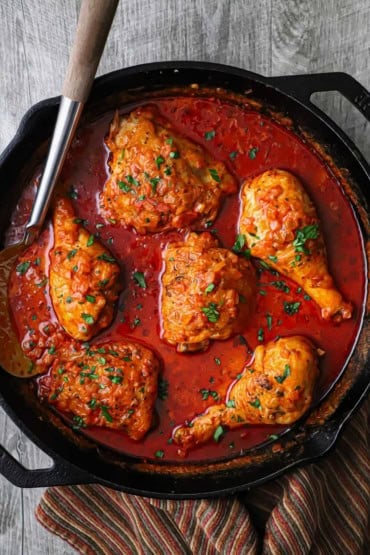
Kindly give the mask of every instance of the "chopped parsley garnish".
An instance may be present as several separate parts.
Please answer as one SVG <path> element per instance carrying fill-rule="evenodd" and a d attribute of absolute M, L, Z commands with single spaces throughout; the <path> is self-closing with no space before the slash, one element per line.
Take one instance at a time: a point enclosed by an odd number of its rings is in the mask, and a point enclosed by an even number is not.
<path fill-rule="evenodd" d="M 280 384 L 284 382 L 287 377 L 291 374 L 290 366 L 287 363 L 284 368 L 284 371 L 282 375 L 275 376 L 275 380 Z"/>
<path fill-rule="evenodd" d="M 106 253 L 104 253 L 96 257 L 100 260 L 102 260 L 110 263 L 114 263 L 116 262 L 115 258 L 110 255 Z"/>
<path fill-rule="evenodd" d="M 160 180 L 160 178 L 158 177 L 154 178 L 151 178 L 149 181 L 151 185 L 153 193 L 156 193 L 157 186 Z"/>
<path fill-rule="evenodd" d="M 34 263 L 35 266 L 39 266 L 41 262 L 41 261 L 40 257 L 37 257 L 34 262 Z"/>
<path fill-rule="evenodd" d="M 311 239 L 317 239 L 319 236 L 319 224 L 317 223 L 315 224 L 309 225 L 297 230 L 295 238 L 293 242 L 293 246 L 295 247 L 295 252 L 298 253 L 310 254 L 310 252 L 306 245 L 306 242 Z"/>
<path fill-rule="evenodd" d="M 256 157 L 259 149 L 256 147 L 254 147 L 249 150 L 248 155 L 251 160 L 254 160 Z"/>
<path fill-rule="evenodd" d="M 143 272 L 136 271 L 133 273 L 133 277 L 134 281 L 142 288 L 146 290 L 147 286 Z"/>
<path fill-rule="evenodd" d="M 213 283 L 210 284 L 206 287 L 205 292 L 207 294 L 211 293 L 215 288 L 215 284 Z"/>
<path fill-rule="evenodd" d="M 202 307 L 201 310 L 205 315 L 207 317 L 208 321 L 212 323 L 216 323 L 221 315 L 217 309 L 218 307 L 217 303 L 210 302 L 207 307 Z"/>
<path fill-rule="evenodd" d="M 69 198 L 76 200 L 78 198 L 78 194 L 72 184 L 68 193 Z"/>
<path fill-rule="evenodd" d="M 258 331 L 257 338 L 259 342 L 262 342 L 264 339 L 264 332 L 263 328 L 259 328 Z"/>
<path fill-rule="evenodd" d="M 77 249 L 73 249 L 67 253 L 67 259 L 70 260 L 77 254 L 78 250 Z"/>
<path fill-rule="evenodd" d="M 173 151 L 169 153 L 171 154 L 169 155 L 171 159 L 176 159 L 180 158 L 180 153 L 177 151 Z"/>
<path fill-rule="evenodd" d="M 233 247 L 232 245 L 232 250 L 237 253 L 241 252 L 246 242 L 246 238 L 244 234 L 238 234 L 235 241 Z"/>
<path fill-rule="evenodd" d="M 272 328 L 272 318 L 271 314 L 267 313 L 266 315 L 267 325 L 269 332 Z"/>
<path fill-rule="evenodd" d="M 126 179 L 128 183 L 137 187 L 140 185 L 138 181 L 130 175 L 126 175 Z"/>
<path fill-rule="evenodd" d="M 118 376 L 109 376 L 110 381 L 113 383 L 117 385 L 122 383 L 123 379 L 122 377 Z"/>
<path fill-rule="evenodd" d="M 87 301 L 91 303 L 95 303 L 96 301 L 96 300 L 95 296 L 87 294 L 85 297 Z"/>
<path fill-rule="evenodd" d="M 216 132 L 213 130 L 211 130 L 206 132 L 205 131 L 204 136 L 207 141 L 212 140 L 215 136 Z"/>
<path fill-rule="evenodd" d="M 113 422 L 113 419 L 107 407 L 103 405 L 101 405 L 100 408 L 102 416 L 108 421 L 106 422 Z"/>
<path fill-rule="evenodd" d="M 221 365 L 221 361 L 218 357 L 214 357 L 214 359 L 215 363 L 219 366 Z"/>
<path fill-rule="evenodd" d="M 306 294 L 303 296 L 304 300 L 308 301 L 312 299 L 311 298 L 309 295 Z"/>
<path fill-rule="evenodd" d="M 210 396 L 211 397 L 216 400 L 220 399 L 219 398 L 219 394 L 216 391 L 203 388 L 202 389 L 198 391 L 201 393 L 202 399 L 203 400 L 208 400 Z"/>
<path fill-rule="evenodd" d="M 82 318 L 87 324 L 92 325 L 94 324 L 94 320 L 93 316 L 87 313 L 82 313 L 81 316 Z"/>
<path fill-rule="evenodd" d="M 164 451 L 162 450 L 157 450 L 154 454 L 155 457 L 158 458 L 163 458 L 164 456 Z"/>
<path fill-rule="evenodd" d="M 161 378 L 158 383 L 158 398 L 161 400 L 166 400 L 168 396 L 168 385 L 169 387 L 168 381 L 162 378 Z"/>
<path fill-rule="evenodd" d="M 173 143 L 173 139 L 174 138 L 170 137 L 166 139 L 166 144 L 172 145 Z"/>
<path fill-rule="evenodd" d="M 276 263 L 278 260 L 278 258 L 277 257 L 273 255 L 269 255 L 268 257 L 272 262 Z"/>
<path fill-rule="evenodd" d="M 164 158 L 162 156 L 158 156 L 155 160 L 155 162 L 157 169 L 160 169 L 161 165 L 165 162 Z"/>
<path fill-rule="evenodd" d="M 285 291 L 283 292 L 288 293 L 290 292 L 290 288 L 288 287 L 284 281 L 279 280 L 277 281 L 272 281 L 271 284 L 273 286 L 280 290 Z"/>
<path fill-rule="evenodd" d="M 235 401 L 234 399 L 230 399 L 226 402 L 226 406 L 229 408 L 235 408 L 236 404 L 235 405 Z"/>
<path fill-rule="evenodd" d="M 225 433 L 224 429 L 220 424 L 216 429 L 213 435 L 213 438 L 215 442 L 219 442 L 224 434 Z"/>
<path fill-rule="evenodd" d="M 168 176 L 170 176 L 172 171 L 170 166 L 167 166 L 164 171 L 164 174 Z"/>
<path fill-rule="evenodd" d="M 86 427 L 86 425 L 83 418 L 81 416 L 75 415 L 73 417 L 74 426 L 73 424 L 73 429 L 78 430 L 83 427 Z"/>
<path fill-rule="evenodd" d="M 118 185 L 120 189 L 127 193 L 132 191 L 131 187 L 125 182 L 123 181 L 118 181 Z"/>
<path fill-rule="evenodd" d="M 93 245 L 95 241 L 95 237 L 94 234 L 91 234 L 88 239 L 86 246 L 89 247 Z"/>
<path fill-rule="evenodd" d="M 221 179 L 219 175 L 217 170 L 212 168 L 208 170 L 213 180 L 220 184 L 221 180 Z"/>
<path fill-rule="evenodd" d="M 238 151 L 233 151 L 229 154 L 229 158 L 232 160 L 234 160 L 238 154 Z"/>
<path fill-rule="evenodd" d="M 55 354 L 56 350 L 55 346 L 53 345 L 48 349 L 48 353 L 51 355 Z"/>
<path fill-rule="evenodd" d="M 98 401 L 94 398 L 90 400 L 88 404 L 88 407 L 92 409 L 96 408 L 97 402 Z"/>
<path fill-rule="evenodd" d="M 134 328 L 140 325 L 141 324 L 141 320 L 137 317 L 136 316 L 133 322 L 132 327 Z"/>
<path fill-rule="evenodd" d="M 289 315 L 291 316 L 297 313 L 298 313 L 300 306 L 301 306 L 301 302 L 286 302 L 285 300 L 284 305 L 284 312 Z"/>
<path fill-rule="evenodd" d="M 277 440 L 279 436 L 275 434 L 271 434 L 267 437 L 271 440 Z"/>
<path fill-rule="evenodd" d="M 99 287 L 104 287 L 109 283 L 109 279 L 107 278 L 104 279 L 99 281 L 98 284 Z"/>
<path fill-rule="evenodd" d="M 257 397 L 253 402 L 249 402 L 250 405 L 255 408 L 261 408 L 261 404 L 259 399 Z"/>
<path fill-rule="evenodd" d="M 140 195 L 137 197 L 139 201 L 142 201 L 146 199 L 146 196 L 144 195 Z"/>

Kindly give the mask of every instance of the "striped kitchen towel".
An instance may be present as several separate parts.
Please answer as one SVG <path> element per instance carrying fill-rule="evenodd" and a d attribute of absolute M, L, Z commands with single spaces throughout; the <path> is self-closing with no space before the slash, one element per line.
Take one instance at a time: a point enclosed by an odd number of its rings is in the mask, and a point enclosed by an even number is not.
<path fill-rule="evenodd" d="M 94 485 L 49 488 L 43 496 L 36 511 L 37 518 L 49 531 L 63 538 L 80 553 L 91 555 L 132 555 L 139 554 L 254 555 L 258 554 L 295 555 L 315 554 L 330 555 L 370 555 L 369 519 L 370 505 L 370 479 L 369 432 L 370 399 L 348 424 L 334 451 L 319 462 L 293 470 L 277 480 L 250 490 L 242 496 L 216 499 L 177 501 L 142 498 Z"/>

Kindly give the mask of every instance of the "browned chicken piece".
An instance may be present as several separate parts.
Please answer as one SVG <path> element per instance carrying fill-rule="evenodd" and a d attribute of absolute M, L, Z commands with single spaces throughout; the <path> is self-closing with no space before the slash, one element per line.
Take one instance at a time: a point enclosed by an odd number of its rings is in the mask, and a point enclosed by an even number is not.
<path fill-rule="evenodd" d="M 262 259 L 272 267 L 299 284 L 312 299 L 320 306 L 322 317 L 326 320 L 333 319 L 337 321 L 350 318 L 352 314 L 352 305 L 345 301 L 337 289 L 328 270 L 325 244 L 315 207 L 298 179 L 288 172 L 280 170 L 269 170 L 245 182 L 241 194 L 242 207 L 239 225 L 239 232 L 244 235 L 252 256 Z"/>
<path fill-rule="evenodd" d="M 309 340 L 301 336 L 291 336 L 256 347 L 253 363 L 245 369 L 240 379 L 235 382 L 230 391 L 226 403 L 222 403 L 211 406 L 205 413 L 197 417 L 191 422 L 191 426 L 181 426 L 174 431 L 174 441 L 186 449 L 193 447 L 208 440 L 218 431 L 218 437 L 224 433 L 223 427 L 234 428 L 247 424 L 291 424 L 301 417 L 307 410 L 311 404 L 313 391 L 318 375 L 317 351 Z"/>
<path fill-rule="evenodd" d="M 181 228 L 193 222 L 205 223 L 214 220 L 218 212 L 221 196 L 236 192 L 237 188 L 235 180 L 228 172 L 224 164 L 214 159 L 200 146 L 176 134 L 170 123 L 160 115 L 156 108 L 147 106 L 136 109 L 131 114 L 121 117 L 116 113 L 106 142 L 111 152 L 110 161 L 111 176 L 106 183 L 100 199 L 100 207 L 104 216 L 120 222 L 125 226 L 134 228 L 141 234 L 157 232 L 174 228 Z"/>
<path fill-rule="evenodd" d="M 120 286 L 118 281 L 119 267 L 109 251 L 76 220 L 72 205 L 68 199 L 60 198 L 56 204 L 53 217 L 54 239 L 54 246 L 50 254 L 50 293 L 55 311 L 59 321 L 67 333 L 75 339 L 85 341 L 89 339 L 111 323 L 114 311 L 114 303 L 118 297 Z"/>
<path fill-rule="evenodd" d="M 209 233 L 190 233 L 184 242 L 170 243 L 164 252 L 164 269 L 162 277 L 161 309 L 162 325 L 162 337 L 171 344 L 176 346 L 179 352 L 205 350 L 212 339 L 222 340 L 244 330 L 250 321 L 254 309 L 256 292 L 256 278 L 254 269 L 250 262 L 219 246 L 217 239 Z"/>
<path fill-rule="evenodd" d="M 60 359 L 53 363 L 50 373 L 40 379 L 41 392 L 45 387 L 49 392 L 47 400 L 59 410 L 73 415 L 74 424 L 78 427 L 99 426 L 124 430 L 133 440 L 141 440 L 151 427 L 157 390 L 159 363 L 152 351 L 142 345 L 128 341 L 116 343 L 106 343 L 90 349 L 76 358 Z"/>

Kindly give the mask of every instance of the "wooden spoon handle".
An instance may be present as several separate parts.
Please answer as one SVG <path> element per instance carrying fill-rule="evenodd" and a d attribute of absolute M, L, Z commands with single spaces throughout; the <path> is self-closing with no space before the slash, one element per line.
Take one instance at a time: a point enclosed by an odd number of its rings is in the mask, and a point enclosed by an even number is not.
<path fill-rule="evenodd" d="M 88 96 L 104 47 L 119 0 L 83 0 L 81 8 L 72 50 L 70 57 L 66 75 L 63 86 L 62 94 L 68 98 L 80 102 L 85 102 Z"/>

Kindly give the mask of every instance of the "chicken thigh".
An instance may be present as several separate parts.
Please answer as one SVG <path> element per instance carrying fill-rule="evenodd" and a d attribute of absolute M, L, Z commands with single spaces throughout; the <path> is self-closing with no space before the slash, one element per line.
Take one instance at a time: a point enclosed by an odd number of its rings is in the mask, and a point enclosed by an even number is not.
<path fill-rule="evenodd" d="M 111 153 L 109 162 L 111 174 L 100 197 L 100 207 L 104 216 L 117 221 L 128 227 L 133 227 L 140 234 L 152 233 L 175 228 L 181 228 L 195 221 L 201 223 L 212 222 L 216 216 L 222 196 L 236 192 L 237 187 L 234 178 L 228 173 L 224 164 L 215 160 L 200 146 L 178 135 L 167 120 L 161 116 L 155 107 L 142 107 L 123 117 L 116 114 L 106 141 Z"/>
<path fill-rule="evenodd" d="M 318 375 L 317 353 L 315 348 L 309 340 L 301 336 L 292 336 L 257 346 L 253 361 L 244 371 L 238 380 L 231 386 L 226 403 L 213 404 L 204 414 L 197 417 L 187 426 L 181 426 L 174 431 L 174 441 L 186 449 L 193 447 L 210 439 L 218 428 L 221 435 L 224 431 L 222 427 L 235 428 L 247 424 L 291 424 L 301 417 L 307 410 L 311 404 L 313 391 Z"/>
<path fill-rule="evenodd" d="M 54 239 L 54 246 L 50 254 L 50 293 L 56 315 L 64 329 L 74 339 L 86 341 L 111 323 L 114 311 L 114 303 L 118 297 L 120 286 L 118 281 L 119 267 L 109 251 L 77 221 L 70 201 L 65 198 L 60 198 L 56 204 L 53 217 Z"/>
<path fill-rule="evenodd" d="M 332 319 L 337 321 L 350 318 L 352 314 L 352 305 L 344 300 L 341 294 L 336 288 L 328 269 L 324 240 L 315 207 L 298 179 L 288 172 L 280 170 L 269 170 L 245 182 L 241 193 L 241 213 L 239 223 L 239 232 L 243 235 L 252 255 L 265 261 L 273 268 L 298 283 L 313 300 L 320 306 L 322 317 L 327 320 Z"/>
<path fill-rule="evenodd" d="M 256 292 L 256 279 L 254 269 L 250 262 L 219 246 L 217 239 L 209 233 L 190 233 L 184 242 L 170 243 L 164 253 L 164 270 L 162 276 L 161 311 L 162 323 L 162 337 L 172 345 L 176 345 L 179 352 L 205 350 L 211 339 L 227 339 L 233 334 L 243 331 L 249 322 L 254 308 Z"/>
<path fill-rule="evenodd" d="M 55 360 L 49 374 L 40 378 L 41 392 L 44 386 L 48 392 L 48 402 L 54 405 L 59 410 L 72 415 L 76 427 L 99 426 L 124 430 L 132 439 L 139 440 L 147 433 L 152 424 L 154 404 L 156 400 L 159 363 L 151 350 L 139 344 L 128 341 L 101 344 L 97 347 L 93 347 L 73 358 Z"/>

